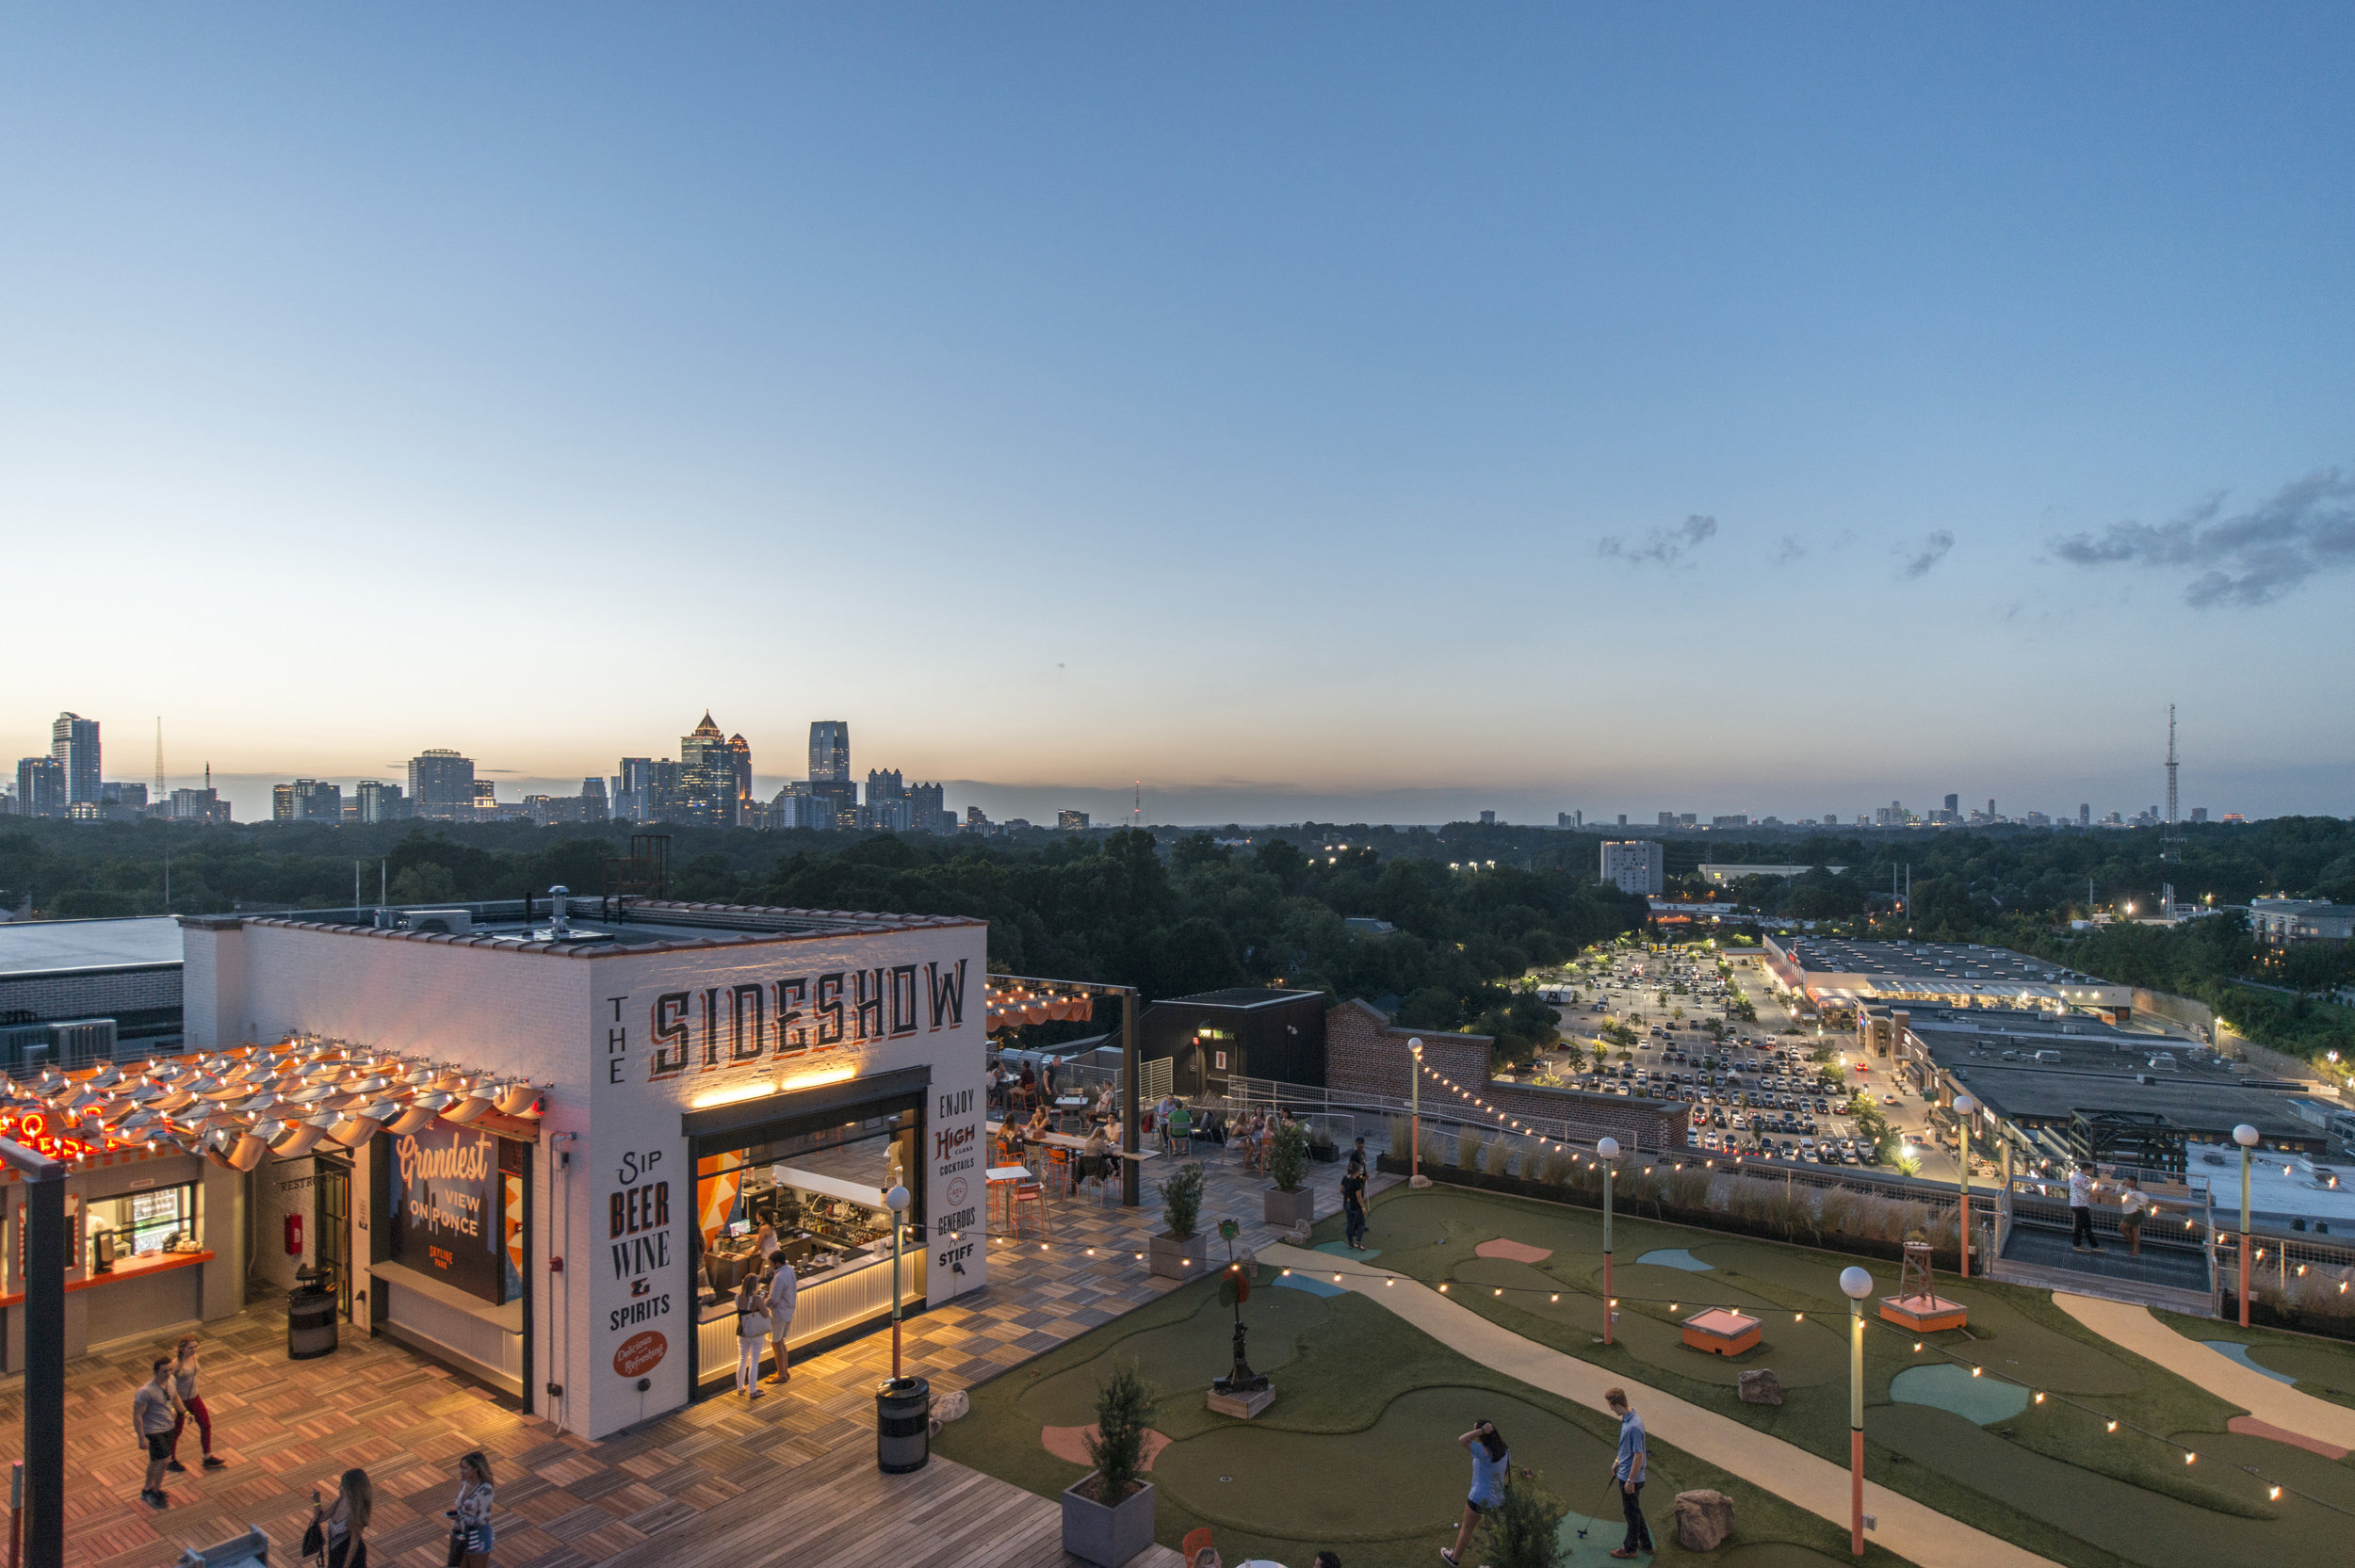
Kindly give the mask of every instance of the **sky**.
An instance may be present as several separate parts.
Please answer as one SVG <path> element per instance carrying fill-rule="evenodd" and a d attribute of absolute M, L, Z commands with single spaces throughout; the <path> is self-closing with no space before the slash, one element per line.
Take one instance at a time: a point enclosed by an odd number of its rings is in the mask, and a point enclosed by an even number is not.
<path fill-rule="evenodd" d="M 2158 803 L 2168 703 L 2178 705 L 2186 808 L 2355 814 L 2355 719 L 2344 638 L 2355 574 L 2355 143 L 2344 76 L 2355 16 L 2346 6 L 605 7 L 495 8 L 8 8 L 0 27 L 0 541 L 11 579 L 0 745 L 37 753 L 60 709 L 102 719 L 112 776 L 148 779 L 158 717 L 175 785 L 211 763 L 254 816 L 272 778 L 386 776 L 429 745 L 465 750 L 507 796 L 674 750 L 704 711 L 748 739 L 764 781 L 799 775 L 810 719 L 849 719 L 854 764 L 950 782 L 950 804 L 1037 817 L 1065 804 L 1177 822 L 1746 812 L 1790 816 L 1995 799 L 2005 813 Z"/>

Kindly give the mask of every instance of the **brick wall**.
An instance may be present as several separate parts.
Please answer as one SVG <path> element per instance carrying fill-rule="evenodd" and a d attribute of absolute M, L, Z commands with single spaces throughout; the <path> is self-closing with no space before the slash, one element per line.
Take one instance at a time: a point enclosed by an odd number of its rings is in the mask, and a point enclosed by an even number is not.
<path fill-rule="evenodd" d="M 1491 1038 L 1483 1036 L 1406 1028 L 1392 1025 L 1370 1004 L 1353 998 L 1328 1010 L 1326 1031 L 1327 1085 L 1335 1096 L 1361 1093 L 1408 1099 L 1412 1059 L 1409 1039 L 1422 1039 L 1424 1067 L 1518 1118 L 1570 1122 L 1572 1137 L 1594 1138 L 1607 1133 L 1645 1148 L 1684 1147 L 1688 1121 L 1681 1104 L 1491 1081 Z M 1479 1120 L 1481 1113 L 1427 1075 L 1422 1086 L 1423 1104 L 1434 1111 L 1461 1110 Z"/>

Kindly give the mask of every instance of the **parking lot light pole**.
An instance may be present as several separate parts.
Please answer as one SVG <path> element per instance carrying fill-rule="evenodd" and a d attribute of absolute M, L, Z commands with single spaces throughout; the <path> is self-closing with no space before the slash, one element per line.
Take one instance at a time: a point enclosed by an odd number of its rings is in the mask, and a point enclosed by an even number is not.
<path fill-rule="evenodd" d="M 2241 1178 L 2238 1241 L 2240 1284 L 2239 1322 L 2244 1328 L 2249 1325 L 2250 1295 L 2250 1179 L 2252 1150 L 2261 1136 L 2253 1125 L 2242 1123 L 2233 1129 L 2233 1138 L 2241 1150 Z"/>
<path fill-rule="evenodd" d="M 1969 1162 L 1970 1138 L 1970 1119 L 1978 1107 L 1970 1095 L 1962 1094 L 1956 1097 L 1954 1105 L 1959 1129 L 1959 1161 L 1960 1224 L 1959 1233 L 1960 1276 L 1968 1280 L 1971 1270 L 1971 1204 Z"/>
<path fill-rule="evenodd" d="M 1613 1205 L 1616 1160 L 1620 1151 L 1617 1141 L 1609 1136 L 1598 1140 L 1597 1151 L 1603 1169 L 1602 1215 L 1605 1296 L 1603 1318 L 1603 1341 L 1607 1347 L 1614 1342 Z"/>
<path fill-rule="evenodd" d="M 1852 1266 L 1843 1270 L 1838 1280 L 1843 1293 L 1848 1297 L 1851 1326 L 1850 1362 L 1851 1554 L 1860 1557 L 1864 1554 L 1863 1475 L 1863 1352 L 1865 1323 L 1861 1303 L 1873 1289 L 1872 1276 L 1864 1268 Z"/>

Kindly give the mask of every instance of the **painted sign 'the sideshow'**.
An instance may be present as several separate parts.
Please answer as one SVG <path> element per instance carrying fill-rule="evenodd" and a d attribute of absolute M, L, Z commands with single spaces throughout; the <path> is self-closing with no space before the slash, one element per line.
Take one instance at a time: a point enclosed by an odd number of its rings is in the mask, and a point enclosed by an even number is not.
<path fill-rule="evenodd" d="M 966 960 L 950 963 L 898 964 L 667 992 L 653 999 L 649 1020 L 653 1049 L 648 1055 L 647 1078 L 655 1082 L 687 1074 L 794 1059 L 962 1026 L 966 986 Z M 621 1083 L 621 1056 L 609 1058 L 609 1082 Z"/>

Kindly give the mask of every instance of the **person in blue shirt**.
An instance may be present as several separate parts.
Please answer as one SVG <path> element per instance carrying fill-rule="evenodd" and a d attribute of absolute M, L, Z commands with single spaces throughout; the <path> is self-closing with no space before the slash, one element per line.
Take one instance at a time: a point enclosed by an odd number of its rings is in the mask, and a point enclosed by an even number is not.
<path fill-rule="evenodd" d="M 1654 1544 L 1640 1507 L 1640 1495 L 1648 1469 L 1647 1435 L 1641 1419 L 1632 1409 L 1623 1389 L 1614 1387 L 1606 1391 L 1605 1403 L 1620 1420 L 1619 1441 L 1612 1475 L 1620 1492 L 1627 1530 L 1623 1545 L 1608 1554 L 1615 1559 L 1631 1559 L 1654 1551 Z"/>
<path fill-rule="evenodd" d="M 1441 1558 L 1454 1568 L 1470 1540 L 1480 1515 L 1501 1505 L 1510 1470 L 1510 1449 L 1491 1421 L 1482 1420 L 1470 1431 L 1458 1437 L 1457 1442 L 1470 1453 L 1473 1465 L 1473 1479 L 1454 1547 L 1441 1549 Z"/>

